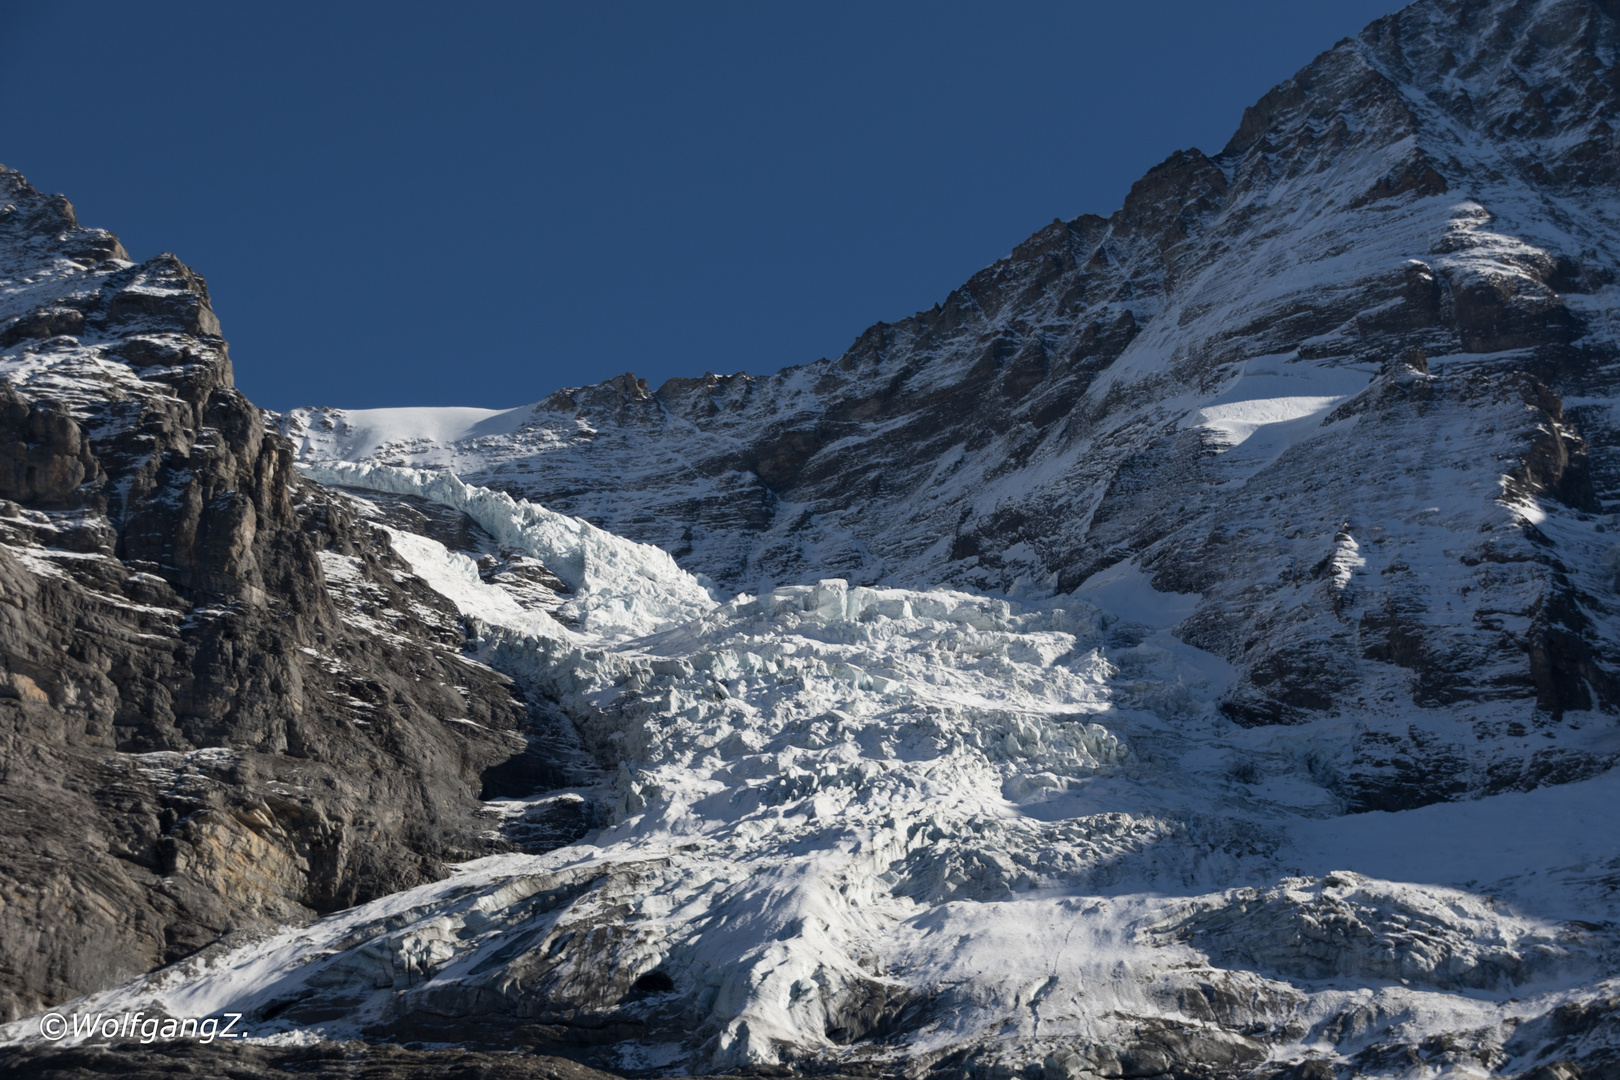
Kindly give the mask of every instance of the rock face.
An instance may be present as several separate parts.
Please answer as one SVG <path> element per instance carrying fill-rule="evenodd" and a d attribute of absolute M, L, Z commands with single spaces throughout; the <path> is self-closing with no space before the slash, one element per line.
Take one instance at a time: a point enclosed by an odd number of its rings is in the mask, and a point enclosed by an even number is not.
<path fill-rule="evenodd" d="M 230 362 L 202 279 L 167 254 L 134 266 L 110 233 L 80 227 L 67 200 L 39 195 L 13 171 L 0 171 L 0 661 L 0 802 L 8 823 L 0 843 L 0 1016 L 14 1017 L 175 961 L 235 931 L 307 918 L 436 878 L 445 862 L 512 847 L 479 812 L 489 777 L 526 756 L 531 711 L 507 679 L 461 655 L 466 631 L 455 607 L 409 574 L 382 532 L 292 469 L 291 447 L 233 387 Z"/>
<path fill-rule="evenodd" d="M 350 1080 L 437 1080 L 446 1076 L 464 1080 L 616 1080 L 613 1076 L 564 1059 L 529 1055 L 491 1054 L 452 1050 L 415 1050 L 359 1042 L 287 1047 L 230 1044 L 217 1041 L 207 1045 L 189 1043 L 155 1049 L 135 1043 L 65 1052 L 19 1052 L 0 1059 L 10 1075 L 31 1080 L 76 1080 L 85 1076 L 118 1076 L 136 1080 L 158 1080 L 179 1075 L 228 1076 L 236 1080 L 283 1080 L 289 1074 Z"/>
<path fill-rule="evenodd" d="M 1337 45 L 1252 107 L 1221 153 L 1177 152 L 1142 179 L 1114 215 L 1053 222 L 929 311 L 866 331 L 843 356 L 772 375 L 674 379 L 654 391 L 630 375 L 472 423 L 460 439 L 431 439 L 420 412 L 297 410 L 282 422 L 304 456 L 439 466 L 673 551 L 686 567 L 744 590 L 835 575 L 859 584 L 954 585 L 1032 595 L 1069 591 L 1113 570 L 1146 573 L 1155 589 L 1199 597 L 1177 633 L 1239 668 L 1223 707 L 1244 725 L 1299 725 L 1352 714 L 1369 727 L 1343 780 L 1353 805 L 1386 809 L 1590 772 L 1610 759 L 1551 747 L 1543 755 L 1481 756 L 1478 745 L 1513 722 L 1559 732 L 1569 716 L 1618 708 L 1611 504 L 1620 496 L 1620 426 L 1615 425 L 1617 296 L 1615 10 L 1587 0 L 1424 0 Z M 1451 732 L 1420 746 L 1396 716 L 1414 705 L 1451 714 Z"/>

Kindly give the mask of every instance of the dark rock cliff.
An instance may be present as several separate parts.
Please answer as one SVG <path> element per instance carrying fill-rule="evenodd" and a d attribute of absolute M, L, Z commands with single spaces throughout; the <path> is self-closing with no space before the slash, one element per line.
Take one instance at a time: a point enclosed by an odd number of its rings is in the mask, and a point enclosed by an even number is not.
<path fill-rule="evenodd" d="M 0 171 L 0 269 L 11 304 L 0 317 L 0 743 L 0 1016 L 10 1018 L 173 962 L 231 933 L 337 909 L 441 876 L 443 863 L 507 847 L 479 814 L 480 799 L 528 783 L 530 708 L 507 679 L 465 657 L 461 616 L 391 553 L 387 535 L 292 469 L 291 446 L 237 390 L 204 280 L 167 254 L 134 266 L 110 233 L 80 227 L 67 200 L 36 194 L 16 172 Z"/>

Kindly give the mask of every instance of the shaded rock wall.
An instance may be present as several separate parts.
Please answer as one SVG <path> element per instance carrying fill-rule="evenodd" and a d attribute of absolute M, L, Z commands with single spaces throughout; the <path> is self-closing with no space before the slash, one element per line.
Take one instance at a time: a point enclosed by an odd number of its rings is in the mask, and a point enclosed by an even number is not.
<path fill-rule="evenodd" d="M 0 834 L 0 1015 L 11 1017 L 131 977 L 265 922 L 296 921 L 439 877 L 443 863 L 507 847 L 478 812 L 487 772 L 528 752 L 529 708 L 509 680 L 461 655 L 466 633 L 456 609 L 409 574 L 381 531 L 357 519 L 349 505 L 296 474 L 289 445 L 232 385 L 230 361 L 202 279 L 168 254 L 133 266 L 110 234 L 79 227 L 66 200 L 36 194 L 16 173 L 0 170 L 0 341 L 0 790 L 7 826 Z"/>

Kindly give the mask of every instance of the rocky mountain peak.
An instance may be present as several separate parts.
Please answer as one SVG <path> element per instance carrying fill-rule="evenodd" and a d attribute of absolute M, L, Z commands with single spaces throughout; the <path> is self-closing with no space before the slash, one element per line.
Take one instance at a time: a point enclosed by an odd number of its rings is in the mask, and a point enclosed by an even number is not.
<path fill-rule="evenodd" d="M 0 801 L 24 826 L 8 831 L 0 871 L 8 901 L 0 910 L 0 1014 L 12 1017 L 180 959 L 224 937 L 338 908 L 442 875 L 442 861 L 516 847 L 481 815 L 484 788 L 534 784 L 524 734 L 535 721 L 509 680 L 461 655 L 467 631 L 453 605 L 406 573 L 385 532 L 294 471 L 292 448 L 233 385 L 231 360 L 203 278 L 168 252 L 134 265 L 112 233 L 80 226 L 67 199 L 38 194 L 17 172 L 0 170 L 0 555 Z"/>

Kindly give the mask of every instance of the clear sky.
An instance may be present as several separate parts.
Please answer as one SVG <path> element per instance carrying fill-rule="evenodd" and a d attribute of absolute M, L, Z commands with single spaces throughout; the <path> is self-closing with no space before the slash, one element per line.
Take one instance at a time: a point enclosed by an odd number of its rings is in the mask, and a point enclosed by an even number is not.
<path fill-rule="evenodd" d="M 1341 38 L 1400 6 L 1399 0 L 1171 0 L 958 2 L 652 3 L 192 2 L 0 0 L 5 43 L 0 109 L 0 161 L 75 202 L 83 222 L 114 230 L 137 260 L 169 249 L 208 278 L 244 391 L 262 406 L 515 405 L 631 370 L 656 385 L 669 376 L 770 370 L 841 353 L 866 326 L 928 307 L 1053 218 L 1114 211 L 1133 180 L 1177 148 L 1220 149 L 1251 102 Z"/>

